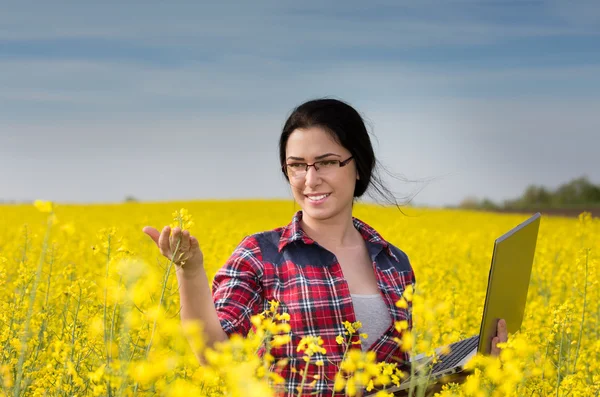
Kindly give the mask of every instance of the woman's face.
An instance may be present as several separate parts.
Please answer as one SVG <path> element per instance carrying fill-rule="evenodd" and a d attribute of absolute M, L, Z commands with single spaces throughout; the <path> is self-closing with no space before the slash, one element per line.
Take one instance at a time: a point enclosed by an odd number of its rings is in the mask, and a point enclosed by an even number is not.
<path fill-rule="evenodd" d="M 295 199 L 302 209 L 303 213 L 315 219 L 326 219 L 336 215 L 352 205 L 353 195 L 358 174 L 353 158 L 344 167 L 321 167 L 318 172 L 311 166 L 303 177 L 295 178 L 287 171 L 292 191 Z M 345 148 L 339 144 L 324 130 L 320 127 L 313 127 L 305 129 L 297 129 L 292 132 L 288 139 L 286 147 L 286 164 L 292 164 L 305 163 L 312 164 L 316 161 L 333 160 L 344 161 L 351 157 L 351 153 Z M 326 194 L 326 197 L 318 197 Z M 312 199 L 308 196 L 317 197 Z"/>

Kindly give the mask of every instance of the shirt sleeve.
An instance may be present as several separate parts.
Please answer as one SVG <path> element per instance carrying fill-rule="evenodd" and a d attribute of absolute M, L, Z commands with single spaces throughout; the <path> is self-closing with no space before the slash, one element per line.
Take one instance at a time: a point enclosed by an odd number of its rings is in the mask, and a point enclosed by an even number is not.
<path fill-rule="evenodd" d="M 224 331 L 229 338 L 234 332 L 246 336 L 251 327 L 251 316 L 262 311 L 263 303 L 262 272 L 262 256 L 259 245 L 255 237 L 247 235 L 238 245 L 227 261 L 215 274 L 212 284 L 212 295 L 219 320 Z"/>

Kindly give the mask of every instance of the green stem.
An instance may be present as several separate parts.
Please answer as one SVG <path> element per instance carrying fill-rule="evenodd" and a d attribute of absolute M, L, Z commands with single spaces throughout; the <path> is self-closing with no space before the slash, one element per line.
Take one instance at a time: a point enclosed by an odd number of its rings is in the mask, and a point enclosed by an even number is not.
<path fill-rule="evenodd" d="M 561 372 L 562 352 L 563 347 L 564 333 L 564 322 L 561 327 L 561 338 L 559 348 L 559 358 L 557 368 L 557 378 L 556 393 L 556 397 L 560 396 L 559 395 L 559 390 L 561 378 L 560 376 Z"/>
<path fill-rule="evenodd" d="M 573 373 L 576 373 L 576 366 L 579 354 L 581 343 L 584 325 L 586 307 L 587 299 L 586 301 L 587 295 L 587 290 L 588 270 L 589 250 L 588 248 L 586 252 L 585 273 L 584 283 L 583 304 L 581 322 L 578 339 L 573 367 Z"/>
<path fill-rule="evenodd" d="M 75 337 L 77 325 L 77 318 L 79 313 L 81 302 L 82 290 L 80 284 L 79 286 L 80 291 L 79 295 L 73 321 L 71 337 L 72 338 L 71 343 L 71 351 L 69 360 L 73 364 L 73 358 L 75 347 L 76 340 Z M 68 375 L 68 379 L 70 387 L 70 392 L 73 393 L 73 375 Z M 65 369 L 67 366 L 67 362 L 65 362 Z"/>
<path fill-rule="evenodd" d="M 19 359 L 17 365 L 18 371 L 14 388 L 14 396 L 16 397 L 20 395 L 21 389 L 21 383 L 24 370 L 23 366 L 25 357 L 25 353 L 27 346 L 27 341 L 29 340 L 30 324 L 34 306 L 37 291 L 37 287 L 40 279 L 45 259 L 48 243 L 53 222 L 53 213 L 52 211 L 48 217 L 46 231 L 35 277 L 34 285 L 31 288 L 24 332 L 20 340 L 20 350 Z"/>
<path fill-rule="evenodd" d="M 106 367 L 107 371 L 110 371 L 110 366 L 111 362 L 110 357 L 110 346 L 108 345 L 107 312 L 107 300 L 108 290 L 109 270 L 110 266 L 111 246 L 111 240 L 112 236 L 109 232 L 107 238 L 106 265 L 105 287 L 104 296 L 103 314 L 104 336 L 104 345 L 106 357 Z M 112 397 L 112 390 L 111 383 L 109 377 L 107 377 L 106 380 L 107 393 L 109 397 Z"/>
<path fill-rule="evenodd" d="M 8 331 L 8 336 L 2 350 L 4 352 L 8 352 L 10 347 L 10 342 L 13 338 L 12 337 L 13 331 L 12 327 L 15 322 L 16 316 L 11 316 Z M 24 246 L 20 263 L 25 264 L 27 260 L 28 237 L 27 228 L 25 225 L 25 239 Z M 20 307 L 24 297 L 26 288 L 23 288 L 21 292 L 21 296 L 16 302 L 15 306 L 15 310 L 18 310 Z M 7 359 L 10 359 L 10 354 L 6 354 Z M 3 357 L 2 364 L 5 364 L 6 361 Z"/>
<path fill-rule="evenodd" d="M 415 363 L 411 361 L 410 361 L 410 357 L 408 362 L 411 362 L 410 386 L 409 389 L 409 397 L 413 397 L 413 396 L 415 385 L 414 377 L 415 373 Z M 411 351 L 409 357 L 413 356 L 415 356 L 414 346 L 415 345 L 411 346 Z"/>
<path fill-rule="evenodd" d="M 298 393 L 298 397 L 300 397 L 302 396 L 302 392 L 306 379 L 308 370 L 309 362 L 306 362 L 305 367 L 303 372 L 302 381 L 300 385 L 299 386 Z"/>
<path fill-rule="evenodd" d="M 265 354 L 270 352 L 270 344 L 268 343 L 270 339 L 273 335 L 267 330 L 264 337 L 263 337 L 258 345 L 258 347 L 255 351 L 254 353 L 256 356 L 263 345 L 263 344 L 267 344 L 267 346 L 265 346 Z M 275 322 L 275 313 L 273 313 L 271 317 L 271 321 Z M 266 348 L 269 347 L 269 349 Z"/>
<path fill-rule="evenodd" d="M 114 342 L 114 331 L 116 319 L 117 310 L 118 306 L 118 302 L 115 300 L 115 304 L 114 302 L 112 317 L 110 329 L 110 335 L 109 340 L 111 343 Z M 110 352 L 110 358 L 112 362 L 112 348 Z M 119 285 L 122 279 L 122 277 L 120 277 L 119 281 Z"/>
<path fill-rule="evenodd" d="M 81 302 L 82 291 L 81 286 L 79 286 L 80 292 L 77 303 L 76 311 L 74 317 L 73 323 L 72 338 L 72 346 L 70 359 L 73 361 L 73 357 L 75 345 L 76 340 L 75 339 L 76 330 L 77 326 L 77 320 L 80 308 Z"/>
<path fill-rule="evenodd" d="M 340 364 L 344 362 L 346 356 L 348 351 L 351 344 L 352 335 L 350 333 L 350 337 L 347 343 L 345 340 L 344 340 L 346 343 L 346 347 L 344 353 L 340 362 Z M 335 386 L 332 390 L 332 397 L 335 395 Z M 340 370 L 339 365 L 338 367 L 338 373 Z M 360 334 L 359 336 L 359 341 L 360 339 Z M 335 380 L 335 377 L 334 378 Z"/>
<path fill-rule="evenodd" d="M 128 361 L 125 349 L 120 349 L 119 353 L 119 357 L 121 365 L 121 369 L 120 373 L 121 379 L 121 384 L 118 393 L 119 396 L 123 396 L 127 386 L 127 371 L 131 363 L 131 359 L 136 348 L 132 349 L 132 354 Z M 126 315 L 130 313 L 125 313 L 124 310 L 131 312 L 131 306 L 125 306 L 127 305 L 121 307 L 121 310 L 119 310 L 119 315 L 121 320 L 122 326 L 120 332 L 120 340 L 123 344 L 128 335 L 130 330 L 126 320 Z M 131 286 L 128 281 L 126 287 L 128 291 Z M 138 338 L 139 341 L 139 335 Z"/>
<path fill-rule="evenodd" d="M 174 263 L 174 259 L 176 256 L 180 247 L 181 239 L 179 239 L 173 254 L 171 258 L 164 278 L 163 283 L 160 299 L 157 306 L 157 311 L 155 315 L 156 316 L 154 321 L 150 339 L 146 349 L 145 357 L 147 361 L 149 354 L 152 344 L 157 324 L 159 312 L 165 295 L 166 287 L 169 277 L 171 269 Z M 136 382 L 134 389 L 134 395 L 136 394 L 139 386 L 140 385 Z"/>
<path fill-rule="evenodd" d="M 544 380 L 545 372 L 545 364 L 547 360 L 548 356 L 550 341 L 548 341 L 546 347 L 545 357 L 544 358 L 542 368 L 542 372 L 541 379 Z"/>
<path fill-rule="evenodd" d="M 157 306 L 157 311 L 154 322 L 149 343 L 146 350 L 146 359 L 148 358 L 149 354 L 153 341 L 158 319 L 158 315 L 162 306 L 164 299 L 166 288 L 170 274 L 171 269 L 173 265 L 173 260 L 172 258 L 169 264 L 163 281 L 163 285 L 159 302 Z M 178 250 L 180 242 L 178 242 L 175 252 Z"/>
<path fill-rule="evenodd" d="M 106 350 L 107 362 L 107 368 L 110 364 L 109 353 L 109 349 L 107 345 L 108 340 L 107 317 L 107 301 L 108 289 L 109 269 L 110 265 L 111 245 L 111 235 L 109 232 L 108 237 L 106 259 L 106 273 L 105 280 L 104 303 L 104 311 L 103 315 L 104 325 L 104 341 Z"/>

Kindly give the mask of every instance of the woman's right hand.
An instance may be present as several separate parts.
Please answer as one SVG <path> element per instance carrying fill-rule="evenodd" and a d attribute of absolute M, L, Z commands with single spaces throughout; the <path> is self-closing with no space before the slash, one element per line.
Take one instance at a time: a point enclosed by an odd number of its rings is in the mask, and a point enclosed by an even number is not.
<path fill-rule="evenodd" d="M 203 268 L 203 254 L 201 250 L 197 239 L 186 230 L 182 230 L 178 227 L 173 228 L 172 233 L 169 226 L 165 226 L 161 232 L 151 226 L 147 226 L 142 229 L 156 244 L 160 251 L 167 259 L 172 260 L 178 266 L 191 271 L 199 268 Z M 172 257 L 177 247 L 177 252 L 175 258 Z M 177 246 L 179 239 L 182 239 L 178 248 Z"/>

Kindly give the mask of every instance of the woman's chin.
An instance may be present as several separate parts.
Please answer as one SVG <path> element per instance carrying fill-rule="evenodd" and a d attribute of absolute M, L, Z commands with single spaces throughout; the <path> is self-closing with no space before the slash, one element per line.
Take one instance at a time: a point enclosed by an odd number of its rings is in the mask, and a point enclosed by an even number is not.
<path fill-rule="evenodd" d="M 335 212 L 335 207 L 327 204 L 331 203 L 326 203 L 315 205 L 307 200 L 310 199 L 305 199 L 301 206 L 304 214 L 305 214 L 315 219 L 326 219 L 332 216 Z"/>

